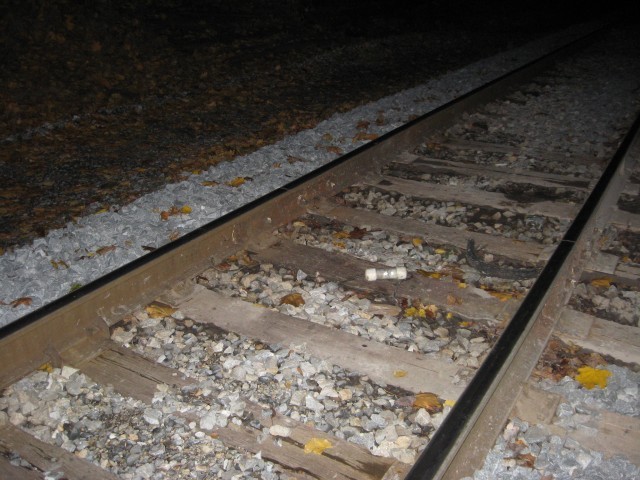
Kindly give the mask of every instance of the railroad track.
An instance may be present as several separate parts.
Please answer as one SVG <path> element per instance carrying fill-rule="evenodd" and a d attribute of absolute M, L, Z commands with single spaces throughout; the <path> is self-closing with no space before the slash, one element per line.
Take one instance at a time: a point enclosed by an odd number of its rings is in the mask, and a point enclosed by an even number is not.
<path fill-rule="evenodd" d="M 399 129 L 317 172 L 199 230 L 5 328 L 0 343 L 0 384 L 6 389 L 0 400 L 0 477 L 5 478 L 411 478 L 461 478 L 479 467 L 508 418 L 516 416 L 601 449 L 614 448 L 638 464 L 633 442 L 640 434 L 637 418 L 607 412 L 605 423 L 590 425 L 599 435 L 564 430 L 553 422 L 558 399 L 528 380 L 551 336 L 626 363 L 639 364 L 638 312 L 601 315 L 588 301 L 594 290 L 616 288 L 616 299 L 638 290 L 638 212 L 637 121 L 620 141 L 629 120 L 611 115 L 606 133 L 596 121 L 592 131 L 575 133 L 573 145 L 549 107 L 598 76 L 578 52 L 586 45 L 605 41 L 597 36 L 552 54 Z M 400 276 L 406 267 L 408 278 L 365 280 L 367 268 Z M 576 117 L 590 110 L 576 103 Z M 574 94 L 575 103 L 592 101 Z"/>

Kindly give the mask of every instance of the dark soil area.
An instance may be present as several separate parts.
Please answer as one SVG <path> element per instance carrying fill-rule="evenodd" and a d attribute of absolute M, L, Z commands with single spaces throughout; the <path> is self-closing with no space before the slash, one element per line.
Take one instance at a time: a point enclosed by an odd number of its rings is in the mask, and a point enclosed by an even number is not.
<path fill-rule="evenodd" d="M 204 169 L 316 124 L 330 115 L 424 82 L 429 78 L 567 26 L 597 17 L 601 12 L 590 8 L 570 9 L 578 2 L 527 2 L 524 6 L 506 2 L 477 3 L 472 13 L 464 13 L 468 2 L 418 2 L 372 0 L 367 2 L 269 0 L 240 2 L 170 0 L 144 1 L 5 0 L 0 3 L 0 104 L 4 105 L 0 114 L 0 255 L 7 247 L 23 244 L 76 217 L 113 205 L 123 204 L 180 178 L 181 172 Z"/>

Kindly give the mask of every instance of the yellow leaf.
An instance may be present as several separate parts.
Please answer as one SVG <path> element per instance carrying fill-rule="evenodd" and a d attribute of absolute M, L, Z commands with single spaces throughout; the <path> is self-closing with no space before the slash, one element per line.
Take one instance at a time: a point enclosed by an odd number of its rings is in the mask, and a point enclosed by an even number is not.
<path fill-rule="evenodd" d="M 610 371 L 602 369 L 597 369 L 587 366 L 578 368 L 578 373 L 575 377 L 575 380 L 582 384 L 585 388 L 590 389 L 594 388 L 596 385 L 603 389 L 607 386 L 607 380 L 611 373 Z"/>
<path fill-rule="evenodd" d="M 192 212 L 192 208 L 190 206 L 186 205 L 181 208 L 181 213 L 186 214 L 188 214 Z"/>
<path fill-rule="evenodd" d="M 333 233 L 333 237 L 339 239 L 341 239 L 350 238 L 350 234 L 348 232 L 342 231 L 337 232 Z"/>
<path fill-rule="evenodd" d="M 460 323 L 459 321 L 459 326 L 463 328 L 465 328 L 473 325 L 473 323 L 469 321 L 461 321 Z"/>
<path fill-rule="evenodd" d="M 446 315 L 446 319 L 449 320 L 451 320 L 453 318 L 453 314 L 450 312 L 449 311 Z"/>
<path fill-rule="evenodd" d="M 446 406 L 453 407 L 455 404 L 456 403 L 455 400 L 445 400 L 443 405 Z"/>
<path fill-rule="evenodd" d="M 413 403 L 413 408 L 422 408 L 426 409 L 430 413 L 436 413 L 441 411 L 443 405 L 441 401 L 435 393 L 425 392 L 416 394 L 415 399 Z"/>
<path fill-rule="evenodd" d="M 416 237 L 412 239 L 412 244 L 416 247 L 418 247 L 422 245 L 424 241 L 422 238 Z"/>
<path fill-rule="evenodd" d="M 417 269 L 416 272 L 423 276 L 430 278 L 439 279 L 443 276 L 443 274 L 439 272 L 432 272 L 420 269 Z"/>
<path fill-rule="evenodd" d="M 145 309 L 150 318 L 162 318 L 171 315 L 178 310 L 167 305 L 151 304 L 146 307 Z"/>
<path fill-rule="evenodd" d="M 420 308 L 410 307 L 404 310 L 406 311 L 404 312 L 405 316 L 410 317 L 415 317 L 426 318 L 426 313 L 424 308 Z"/>
<path fill-rule="evenodd" d="M 463 282 L 459 282 L 458 285 L 458 287 L 463 289 L 466 288 L 467 288 L 467 284 Z"/>
<path fill-rule="evenodd" d="M 346 248 L 346 244 L 343 242 L 333 242 L 333 245 L 338 248 L 343 249 L 345 249 Z"/>
<path fill-rule="evenodd" d="M 441 248 L 437 248 L 439 249 L 435 249 L 435 253 L 438 254 L 442 255 L 446 253 L 446 250 L 445 250 Z"/>
<path fill-rule="evenodd" d="M 50 373 L 52 372 L 54 367 L 53 366 L 51 362 L 49 362 L 42 364 L 38 369 L 38 370 Z"/>
<path fill-rule="evenodd" d="M 281 298 L 280 302 L 281 306 L 282 304 L 286 304 L 291 305 L 295 307 L 299 307 L 305 304 L 305 302 L 301 294 L 299 293 L 290 293 L 292 294 L 288 294 Z"/>
<path fill-rule="evenodd" d="M 498 299 L 502 302 L 506 302 L 510 299 L 517 297 L 517 294 L 505 292 L 496 292 L 492 291 L 487 293 L 491 294 L 490 295 Z"/>
<path fill-rule="evenodd" d="M 606 287 L 606 288 L 610 287 L 612 280 L 611 278 L 607 277 L 601 277 L 603 278 L 594 279 L 590 282 L 592 286 L 597 287 Z"/>
<path fill-rule="evenodd" d="M 213 187 L 219 185 L 219 182 L 211 180 L 212 181 L 203 181 L 200 183 L 204 186 L 209 187 Z"/>
<path fill-rule="evenodd" d="M 326 439 L 316 438 L 312 438 L 304 445 L 304 452 L 308 454 L 308 453 L 312 453 L 320 455 L 327 449 L 332 448 L 332 444 Z"/>
<path fill-rule="evenodd" d="M 96 214 L 100 214 L 108 212 L 110 210 L 107 208 L 103 208 L 101 209 L 96 212 Z"/>
<path fill-rule="evenodd" d="M 228 187 L 229 186 L 234 187 L 238 187 L 242 185 L 246 182 L 246 178 L 244 177 L 237 177 L 227 182 Z"/>
<path fill-rule="evenodd" d="M 403 370 L 396 370 L 393 372 L 393 376 L 397 378 L 401 378 L 406 376 L 408 373 L 407 371 Z"/>

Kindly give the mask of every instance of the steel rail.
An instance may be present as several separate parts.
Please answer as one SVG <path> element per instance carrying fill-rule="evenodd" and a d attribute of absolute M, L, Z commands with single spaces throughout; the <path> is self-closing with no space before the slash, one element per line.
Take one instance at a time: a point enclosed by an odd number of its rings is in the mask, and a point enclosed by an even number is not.
<path fill-rule="evenodd" d="M 437 431 L 407 476 L 406 480 L 457 479 L 472 475 L 475 469 L 481 467 L 483 461 L 503 427 L 525 381 L 531 373 L 544 349 L 556 323 L 560 309 L 568 300 L 574 282 L 579 280 L 586 258 L 590 253 L 595 232 L 605 225 L 605 210 L 614 206 L 625 178 L 625 169 L 632 153 L 637 156 L 637 148 L 640 144 L 640 115 L 634 123 L 541 273 L 510 322 L 467 387 Z"/>
<path fill-rule="evenodd" d="M 594 40 L 607 27 L 603 27 L 492 81 L 404 125 L 310 173 L 297 180 L 162 247 L 21 318 L 0 330 L 0 388 L 7 386 L 47 362 L 60 366 L 62 352 L 72 349 L 86 358 L 98 355 L 101 342 L 109 337 L 109 327 L 127 313 L 150 302 L 164 291 L 198 273 L 213 259 L 222 259 L 244 248 L 268 243 L 271 239 L 271 231 L 303 214 L 316 198 L 332 195 L 363 178 L 370 172 L 381 168 L 389 157 L 418 142 L 430 133 L 448 127 L 464 112 L 471 112 L 488 102 L 511 91 L 540 72 Z"/>

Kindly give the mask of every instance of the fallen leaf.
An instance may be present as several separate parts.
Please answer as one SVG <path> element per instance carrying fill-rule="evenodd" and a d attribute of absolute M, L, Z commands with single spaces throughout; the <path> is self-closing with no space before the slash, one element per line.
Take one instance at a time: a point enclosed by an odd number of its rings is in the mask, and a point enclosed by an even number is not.
<path fill-rule="evenodd" d="M 211 180 L 207 180 L 209 181 L 203 181 L 202 180 L 201 185 L 208 187 L 213 187 L 219 185 L 219 182 Z"/>
<path fill-rule="evenodd" d="M 443 275 L 442 273 L 438 272 L 434 272 L 428 271 L 421 269 L 417 269 L 416 272 L 425 277 L 437 279 L 440 279 Z"/>
<path fill-rule="evenodd" d="M 607 380 L 611 373 L 610 371 L 603 369 L 598 369 L 587 366 L 578 368 L 578 373 L 575 377 L 575 380 L 588 389 L 593 389 L 596 385 L 603 389 L 607 386 Z"/>
<path fill-rule="evenodd" d="M 533 454 L 529 453 L 525 454 L 521 453 L 516 456 L 516 461 L 518 465 L 527 468 L 533 468 L 535 463 L 536 458 Z"/>
<path fill-rule="evenodd" d="M 415 237 L 413 238 L 412 239 L 412 244 L 416 247 L 417 247 L 421 246 L 424 242 L 423 238 Z"/>
<path fill-rule="evenodd" d="M 603 287 L 607 288 L 611 286 L 612 279 L 608 277 L 604 277 L 600 278 L 594 279 L 590 282 L 592 286 L 597 287 Z"/>
<path fill-rule="evenodd" d="M 171 315 L 176 312 L 176 309 L 167 305 L 155 304 L 149 304 L 145 309 L 150 318 L 154 318 L 154 319 L 166 317 Z"/>
<path fill-rule="evenodd" d="M 435 318 L 437 314 L 438 310 L 438 307 L 434 304 L 432 304 L 425 307 L 425 309 L 426 315 L 430 317 L 431 318 Z"/>
<path fill-rule="evenodd" d="M 295 307 L 299 307 L 305 304 L 305 302 L 301 294 L 299 293 L 290 293 L 292 294 L 288 294 L 281 298 L 280 302 L 281 306 L 282 304 L 286 304 L 291 305 Z"/>
<path fill-rule="evenodd" d="M 341 155 L 343 154 L 343 150 L 340 147 L 336 146 L 329 146 L 325 149 L 330 153 L 332 153 L 337 155 Z"/>
<path fill-rule="evenodd" d="M 38 367 L 39 372 L 40 371 L 46 372 L 48 373 L 52 373 L 54 368 L 51 362 L 47 362 Z"/>
<path fill-rule="evenodd" d="M 401 378 L 406 376 L 409 373 L 405 370 L 396 370 L 393 372 L 393 376 L 397 378 Z"/>
<path fill-rule="evenodd" d="M 70 285 L 69 293 L 71 293 L 81 288 L 82 286 L 82 284 L 75 282 L 77 283 L 72 283 L 71 287 Z"/>
<path fill-rule="evenodd" d="M 456 404 L 455 400 L 450 400 L 448 399 L 444 401 L 443 406 L 447 406 L 452 407 Z"/>
<path fill-rule="evenodd" d="M 418 409 L 423 408 L 431 414 L 441 412 L 443 407 L 443 404 L 436 394 L 427 392 L 416 394 L 415 399 L 413 403 L 413 407 Z"/>
<path fill-rule="evenodd" d="M 19 306 L 30 306 L 32 303 L 32 298 L 30 297 L 20 297 L 20 298 L 13 300 L 10 304 L 13 308 L 17 308 Z"/>
<path fill-rule="evenodd" d="M 365 130 L 370 126 L 370 122 L 365 120 L 360 120 L 356 126 L 357 129 Z"/>
<path fill-rule="evenodd" d="M 458 305 L 463 303 L 461 299 L 451 294 L 448 294 L 447 297 L 447 304 L 450 305 Z"/>
<path fill-rule="evenodd" d="M 442 255 L 446 253 L 446 250 L 441 248 L 436 248 L 434 252 L 437 254 L 438 254 Z"/>
<path fill-rule="evenodd" d="M 95 253 L 99 255 L 103 255 L 116 249 L 116 247 L 115 245 L 111 245 L 109 246 L 104 246 L 97 249 Z"/>
<path fill-rule="evenodd" d="M 59 268 L 63 268 L 68 269 L 69 267 L 69 265 L 63 260 L 51 260 L 50 262 L 54 268 L 54 269 L 58 270 Z"/>
<path fill-rule="evenodd" d="M 423 308 L 410 307 L 405 309 L 404 314 L 407 317 L 413 317 L 426 318 L 426 312 L 424 308 Z"/>
<path fill-rule="evenodd" d="M 368 232 L 369 231 L 365 228 L 361 228 L 363 229 L 356 227 L 350 232 L 349 233 L 349 238 L 354 239 L 362 239 Z"/>
<path fill-rule="evenodd" d="M 355 143 L 359 141 L 371 141 L 376 139 L 379 138 L 379 135 L 374 133 L 360 132 L 358 132 L 352 139 L 353 143 Z"/>
<path fill-rule="evenodd" d="M 340 231 L 338 232 L 333 233 L 333 237 L 339 239 L 351 238 L 349 232 L 344 231 Z"/>
<path fill-rule="evenodd" d="M 489 291 L 488 293 L 492 296 L 498 299 L 502 302 L 505 302 L 509 300 L 514 298 L 518 298 L 519 295 L 516 293 L 505 292 L 501 292 Z"/>
<path fill-rule="evenodd" d="M 327 449 L 332 448 L 332 444 L 327 439 L 315 438 L 311 438 L 304 446 L 304 452 L 307 454 L 312 453 L 320 455 Z"/>
<path fill-rule="evenodd" d="M 333 245 L 338 248 L 343 249 L 345 249 L 346 248 L 346 244 L 343 242 L 333 242 Z"/>
<path fill-rule="evenodd" d="M 228 184 L 226 185 L 237 188 L 242 185 L 247 181 L 247 177 L 237 177 L 225 183 Z"/>
<path fill-rule="evenodd" d="M 301 158 L 293 156 L 289 156 L 288 155 L 287 160 L 290 164 L 293 164 L 298 162 L 302 162 L 306 161 Z"/>

